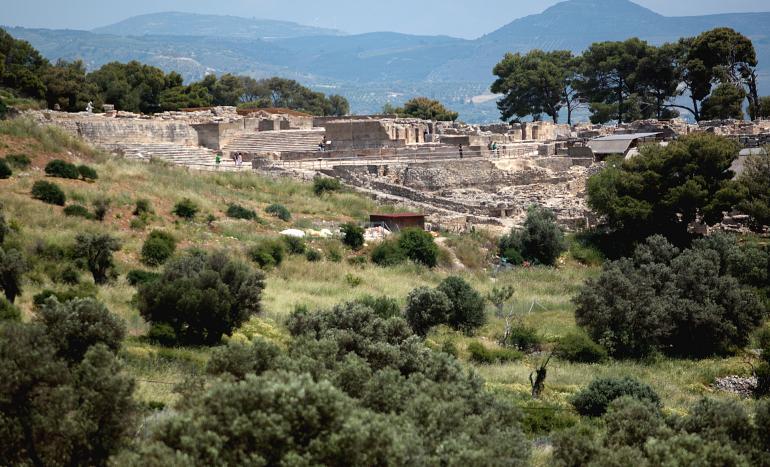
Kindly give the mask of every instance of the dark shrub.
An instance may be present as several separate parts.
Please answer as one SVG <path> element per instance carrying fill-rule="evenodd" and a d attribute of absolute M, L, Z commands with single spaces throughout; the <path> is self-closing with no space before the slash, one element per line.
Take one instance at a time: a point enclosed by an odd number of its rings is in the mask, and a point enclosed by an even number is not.
<path fill-rule="evenodd" d="M 604 415 L 610 403 L 616 399 L 626 396 L 651 403 L 659 407 L 660 399 L 656 392 L 648 385 L 629 377 L 622 378 L 596 378 L 584 389 L 575 395 L 571 402 L 578 413 L 584 416 L 598 417 Z"/>
<path fill-rule="evenodd" d="M 430 233 L 418 228 L 407 228 L 402 231 L 397 242 L 407 258 L 431 268 L 436 266 L 438 257 L 438 247 Z"/>
<path fill-rule="evenodd" d="M 280 204 L 272 204 L 266 208 L 265 212 L 286 222 L 291 221 L 291 214 L 288 209 L 284 206 Z"/>
<path fill-rule="evenodd" d="M 153 323 L 151 326 L 147 336 L 150 341 L 163 346 L 175 346 L 178 342 L 176 333 L 174 329 L 171 325 L 163 323 Z"/>
<path fill-rule="evenodd" d="M 79 284 L 80 280 L 80 271 L 75 265 L 71 264 L 66 264 L 63 268 L 59 274 L 59 280 L 63 283 L 69 285 L 75 285 Z"/>
<path fill-rule="evenodd" d="M 407 260 L 405 253 L 401 248 L 397 239 L 389 239 L 381 242 L 374 247 L 371 253 L 371 260 L 376 264 L 384 267 L 393 266 L 402 263 Z"/>
<path fill-rule="evenodd" d="M 140 216 L 152 213 L 152 209 L 150 201 L 146 199 L 137 199 L 135 203 L 135 208 L 132 215 Z"/>
<path fill-rule="evenodd" d="M 22 276 L 28 270 L 28 266 L 23 256 L 18 250 L 12 249 L 5 249 L 0 246 L 0 289 L 2 289 L 7 300 L 14 304 L 16 296 L 21 295 L 22 291 Z"/>
<path fill-rule="evenodd" d="M 0 245 L 2 245 L 5 240 L 6 236 L 10 233 L 11 229 L 6 220 L 3 211 L 3 207 L 0 202 Z"/>
<path fill-rule="evenodd" d="M 305 254 L 307 261 L 312 262 L 318 262 L 322 260 L 323 258 L 323 254 L 319 251 L 313 248 L 309 248 Z"/>
<path fill-rule="evenodd" d="M 282 263 L 285 252 L 284 242 L 276 239 L 265 239 L 250 247 L 247 253 L 248 257 L 262 268 L 267 268 L 277 266 Z"/>
<path fill-rule="evenodd" d="M 175 215 L 186 220 L 190 220 L 194 219 L 199 210 L 198 205 L 188 198 L 186 198 L 176 203 L 172 212 Z"/>
<path fill-rule="evenodd" d="M 229 374 L 240 380 L 244 379 L 249 374 L 259 375 L 272 368 L 274 362 L 280 354 L 280 349 L 271 343 L 260 337 L 257 337 L 247 344 L 233 343 L 214 350 L 205 370 L 212 375 L 218 375 Z"/>
<path fill-rule="evenodd" d="M 484 298 L 475 290 L 462 278 L 456 276 L 452 276 L 443 280 L 439 285 L 437 289 L 445 294 L 448 298 L 451 304 L 451 309 L 448 324 L 454 328 L 469 333 L 485 324 L 486 320 L 486 316 L 484 312 Z"/>
<path fill-rule="evenodd" d="M 341 226 L 342 240 L 343 244 L 356 251 L 361 249 L 364 245 L 364 228 L 352 223 L 347 223 Z"/>
<path fill-rule="evenodd" d="M 599 278 L 589 280 L 574 301 L 577 306 L 575 314 L 577 323 L 589 332 L 590 336 L 605 347 L 611 355 L 621 357 L 642 357 L 656 351 L 677 355 L 697 357 L 728 353 L 747 344 L 750 334 L 761 322 L 765 314 L 764 308 L 754 291 L 739 284 L 734 277 L 721 274 L 720 257 L 717 251 L 698 248 L 681 253 L 662 237 L 655 235 L 637 248 L 633 258 L 606 263 Z"/>
<path fill-rule="evenodd" d="M 77 217 L 81 217 L 87 219 L 93 219 L 93 216 L 86 207 L 78 204 L 72 204 L 67 206 L 63 209 L 63 213 L 67 216 Z"/>
<path fill-rule="evenodd" d="M 479 342 L 475 341 L 468 345 L 468 350 L 470 354 L 470 360 L 476 363 L 483 364 L 491 364 L 504 363 L 518 360 L 522 358 L 523 354 L 517 350 L 503 348 L 499 349 L 489 349 Z"/>
<path fill-rule="evenodd" d="M 283 240 L 286 246 L 286 251 L 291 255 L 301 255 L 305 253 L 307 249 L 307 247 L 304 239 L 296 237 L 290 236 L 283 236 Z"/>
<path fill-rule="evenodd" d="M 150 282 L 154 281 L 160 278 L 160 274 L 155 272 L 140 270 L 130 270 L 126 277 L 130 285 L 135 286 L 141 285 Z"/>
<path fill-rule="evenodd" d="M 103 221 L 105 218 L 110 206 L 111 202 L 108 198 L 99 198 L 93 201 L 94 213 L 94 217 L 99 221 Z"/>
<path fill-rule="evenodd" d="M 49 162 L 45 167 L 45 173 L 50 176 L 54 177 L 70 179 L 78 179 L 80 176 L 77 166 L 71 163 L 58 159 L 56 159 Z"/>
<path fill-rule="evenodd" d="M 528 435 L 536 437 L 544 436 L 548 436 L 554 433 L 561 432 L 576 425 L 579 421 L 579 417 L 573 413 L 565 410 L 560 405 L 547 402 L 540 400 L 531 400 L 526 403 L 523 409 L 522 428 Z"/>
<path fill-rule="evenodd" d="M 63 290 L 57 290 L 45 289 L 33 296 L 33 303 L 35 308 L 42 307 L 49 298 L 54 298 L 61 303 L 65 303 L 75 299 L 84 299 L 88 298 L 95 299 L 97 294 L 98 290 L 93 284 L 81 284 L 76 287 L 70 287 Z"/>
<path fill-rule="evenodd" d="M 236 204 L 230 204 L 227 210 L 226 215 L 231 218 L 247 220 L 254 220 L 258 219 L 258 215 L 254 210 L 246 208 L 240 205 Z"/>
<path fill-rule="evenodd" d="M 442 343 L 441 350 L 442 352 L 455 358 L 458 358 L 459 354 L 457 347 L 454 342 L 450 340 L 447 340 Z"/>
<path fill-rule="evenodd" d="M 509 259 L 511 263 L 515 264 L 513 251 L 520 253 L 524 260 L 540 264 L 552 266 L 566 248 L 566 244 L 563 233 L 556 223 L 556 216 L 551 210 L 536 206 L 531 206 L 528 210 L 527 218 L 522 229 L 514 229 L 507 235 L 501 238 L 499 245 L 499 250 L 501 255 Z"/>
<path fill-rule="evenodd" d="M 542 343 L 542 339 L 535 328 L 529 327 L 522 324 L 515 324 L 510 328 L 510 332 L 504 344 L 506 347 L 512 347 L 524 352 L 530 352 L 540 350 Z"/>
<path fill-rule="evenodd" d="M 0 465 L 80 465 L 101 466 L 108 465 L 108 459 L 128 443 L 136 427 L 133 378 L 125 373 L 119 360 L 102 344 L 92 345 L 85 353 L 81 361 L 68 362 L 58 357 L 56 348 L 43 325 L 9 324 L 0 326 L 0 379 L 3 386 L 3 396 L 0 400 L 0 413 L 2 413 L 3 441 L 0 445 Z"/>
<path fill-rule="evenodd" d="M 38 180 L 33 184 L 31 192 L 33 198 L 37 199 L 46 203 L 55 205 L 64 206 L 66 200 L 66 196 L 59 186 L 53 183 L 42 180 Z"/>
<path fill-rule="evenodd" d="M 573 332 L 562 337 L 559 341 L 555 349 L 554 354 L 558 357 L 571 362 L 588 363 L 598 363 L 606 360 L 608 356 L 606 349 L 596 343 L 588 336 L 581 332 Z"/>
<path fill-rule="evenodd" d="M 407 322 L 415 333 L 422 336 L 426 335 L 432 327 L 441 324 L 447 323 L 452 310 L 452 304 L 446 294 L 438 290 L 425 287 L 413 289 L 407 297 L 407 302 L 405 310 L 405 317 Z"/>
<path fill-rule="evenodd" d="M 95 169 L 89 166 L 85 165 L 80 165 L 76 167 L 80 176 L 85 180 L 94 180 L 98 179 L 98 175 Z"/>
<path fill-rule="evenodd" d="M 149 266 L 158 266 L 164 263 L 174 254 L 176 247 L 176 239 L 170 234 L 164 231 L 154 230 L 144 242 L 141 252 L 141 259 L 143 263 Z"/>
<path fill-rule="evenodd" d="M 73 253 L 74 257 L 85 260 L 88 268 L 92 274 L 96 284 L 103 284 L 107 282 L 113 265 L 112 253 L 120 250 L 121 246 L 120 242 L 115 238 L 107 234 L 98 234 L 84 233 L 76 235 L 76 242 Z"/>
<path fill-rule="evenodd" d="M 524 264 L 524 259 L 520 252 L 516 249 L 512 247 L 508 247 L 505 251 L 501 251 L 500 254 L 501 258 L 505 259 L 505 263 L 517 266 Z"/>
<path fill-rule="evenodd" d="M 103 344 L 113 352 L 117 352 L 125 335 L 125 326 L 123 322 L 109 311 L 101 302 L 91 298 L 75 299 L 62 303 L 53 298 L 49 298 L 41 306 L 36 309 L 36 320 L 45 326 L 48 334 L 55 346 L 60 357 L 71 362 L 78 362 L 82 360 L 89 348 L 97 344 Z"/>
<path fill-rule="evenodd" d="M 5 161 L 11 166 L 15 168 L 23 170 L 29 168 L 32 162 L 30 158 L 25 154 L 10 154 L 5 157 Z"/>
<path fill-rule="evenodd" d="M 4 321 L 21 321 L 21 311 L 4 297 L 0 296 L 0 325 Z"/>
<path fill-rule="evenodd" d="M 313 191 L 316 196 L 321 196 L 327 193 L 336 192 L 341 190 L 342 186 L 339 180 L 333 178 L 323 177 L 315 177 L 313 183 Z"/>
<path fill-rule="evenodd" d="M 264 275 L 245 264 L 232 260 L 222 253 L 207 254 L 199 251 L 193 251 L 187 255 L 174 259 L 166 265 L 162 276 L 156 281 L 143 284 L 139 287 L 138 300 L 140 314 L 151 324 L 166 324 L 171 326 L 178 343 L 197 345 L 202 344 L 211 345 L 219 342 L 223 335 L 228 335 L 253 315 L 259 313 L 261 297 L 264 286 Z"/>
<path fill-rule="evenodd" d="M 396 300 L 390 297 L 384 296 L 376 297 L 369 295 L 365 295 L 353 301 L 353 303 L 357 303 L 369 307 L 374 311 L 376 315 L 382 318 L 401 317 L 401 310 Z"/>
<path fill-rule="evenodd" d="M 7 179 L 11 177 L 12 175 L 12 171 L 9 165 L 4 159 L 0 159 L 0 179 Z"/>

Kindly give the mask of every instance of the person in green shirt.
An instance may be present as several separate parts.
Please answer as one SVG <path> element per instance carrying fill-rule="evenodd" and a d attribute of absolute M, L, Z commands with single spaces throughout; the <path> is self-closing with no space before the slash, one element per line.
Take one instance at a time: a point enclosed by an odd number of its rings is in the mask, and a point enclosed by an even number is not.
<path fill-rule="evenodd" d="M 219 152 L 217 152 L 215 159 L 216 169 L 218 169 L 220 165 L 221 161 L 221 158 L 222 154 L 220 150 Z"/>

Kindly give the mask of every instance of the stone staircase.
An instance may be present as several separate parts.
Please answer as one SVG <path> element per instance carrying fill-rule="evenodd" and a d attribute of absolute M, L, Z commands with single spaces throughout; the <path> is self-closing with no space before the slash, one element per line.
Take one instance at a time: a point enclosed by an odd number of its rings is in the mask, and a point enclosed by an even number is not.
<path fill-rule="evenodd" d="M 174 164 L 200 170 L 218 170 L 215 161 L 216 152 L 204 147 L 187 146 L 170 143 L 130 143 L 113 146 L 109 149 L 122 154 L 126 159 L 144 161 L 148 162 L 152 159 L 159 159 Z M 237 170 L 231 158 L 223 156 L 219 170 Z M 250 164 L 244 163 L 242 170 L 250 170 Z"/>
<path fill-rule="evenodd" d="M 232 152 L 240 152 L 252 155 L 260 155 L 287 152 L 303 152 L 318 151 L 318 146 L 324 136 L 325 132 L 323 128 L 310 130 L 297 130 L 265 131 L 239 135 L 233 138 L 224 149 L 225 156 Z"/>

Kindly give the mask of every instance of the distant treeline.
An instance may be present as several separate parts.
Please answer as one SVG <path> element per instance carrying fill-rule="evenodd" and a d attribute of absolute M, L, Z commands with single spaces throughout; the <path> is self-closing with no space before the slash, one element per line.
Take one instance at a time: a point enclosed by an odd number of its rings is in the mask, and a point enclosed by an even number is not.
<path fill-rule="evenodd" d="M 127 63 L 111 62 L 88 74 L 82 61 L 51 63 L 27 42 L 15 39 L 0 28 L 0 86 L 11 89 L 22 97 L 45 100 L 49 108 L 59 107 L 62 111 L 83 111 L 90 101 L 97 110 L 105 103 L 114 104 L 117 110 L 148 113 L 209 106 L 236 106 L 260 108 L 281 107 L 317 115 L 346 115 L 349 111 L 348 101 L 340 95 L 327 96 L 311 90 L 292 80 L 277 78 L 258 80 L 249 77 L 226 74 L 219 77 L 208 75 L 203 80 L 186 85 L 178 72 L 166 73 L 161 69 L 134 61 Z"/>
<path fill-rule="evenodd" d="M 508 121 L 528 116 L 538 119 L 545 115 L 557 122 L 561 110 L 566 109 L 569 123 L 575 110 L 582 107 L 590 110 L 592 123 L 604 123 L 614 120 L 621 122 L 650 118 L 666 119 L 678 116 L 681 109 L 691 113 L 697 121 L 729 118 L 744 119 L 744 103 L 747 99 L 750 119 L 770 116 L 770 97 L 759 97 L 757 88 L 756 53 L 751 39 L 729 28 L 717 28 L 701 34 L 657 47 L 637 38 L 627 40 L 595 43 L 578 57 L 567 51 L 550 51 L 533 50 L 526 54 L 507 54 L 493 71 L 498 78 L 492 86 L 491 91 L 505 95 L 498 103 L 503 120 Z"/>

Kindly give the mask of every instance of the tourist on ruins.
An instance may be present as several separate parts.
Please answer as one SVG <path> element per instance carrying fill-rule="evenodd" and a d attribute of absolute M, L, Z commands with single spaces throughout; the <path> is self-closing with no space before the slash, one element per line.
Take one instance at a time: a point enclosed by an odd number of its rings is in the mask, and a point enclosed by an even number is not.
<path fill-rule="evenodd" d="M 461 160 L 463 157 L 463 146 L 461 143 L 459 146 L 459 154 Z"/>
<path fill-rule="evenodd" d="M 243 161 L 242 154 L 240 153 L 237 154 L 236 167 L 241 169 Z"/>
<path fill-rule="evenodd" d="M 221 162 L 221 158 L 222 154 L 221 151 L 219 152 L 217 152 L 215 159 L 215 168 L 218 170 Z"/>

